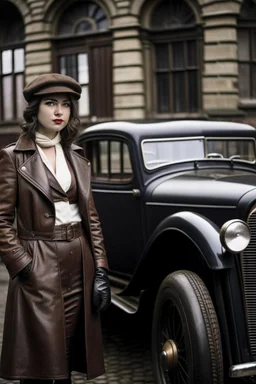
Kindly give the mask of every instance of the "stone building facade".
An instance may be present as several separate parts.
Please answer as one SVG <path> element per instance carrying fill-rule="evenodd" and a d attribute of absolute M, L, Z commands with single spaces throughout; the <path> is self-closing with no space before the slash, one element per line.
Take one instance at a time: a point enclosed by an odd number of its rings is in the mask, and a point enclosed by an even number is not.
<path fill-rule="evenodd" d="M 23 86 L 41 73 L 56 72 L 71 75 L 81 83 L 83 90 L 79 106 L 81 129 L 96 122 L 111 120 L 155 121 L 179 119 L 220 119 L 246 121 L 256 126 L 256 0 L 0 0 L 0 147 L 14 140 L 20 132 L 19 126 L 24 106 L 22 91 Z"/>

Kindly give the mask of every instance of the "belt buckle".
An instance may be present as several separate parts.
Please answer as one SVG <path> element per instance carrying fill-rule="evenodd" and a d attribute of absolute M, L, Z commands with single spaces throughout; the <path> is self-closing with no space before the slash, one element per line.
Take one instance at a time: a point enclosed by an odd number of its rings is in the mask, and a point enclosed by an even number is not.
<path fill-rule="evenodd" d="M 73 225 L 73 223 L 69 224 L 66 228 L 66 233 L 67 241 L 71 241 L 75 239 L 75 229 Z M 69 237 L 69 231 L 72 231 L 71 234 L 73 236 Z"/>

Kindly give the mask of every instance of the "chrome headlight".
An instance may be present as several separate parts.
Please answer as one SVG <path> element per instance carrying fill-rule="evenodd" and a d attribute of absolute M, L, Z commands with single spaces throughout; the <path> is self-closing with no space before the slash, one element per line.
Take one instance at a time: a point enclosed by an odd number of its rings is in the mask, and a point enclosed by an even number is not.
<path fill-rule="evenodd" d="M 228 251 L 234 253 L 239 253 L 243 251 L 248 246 L 251 237 L 250 230 L 247 224 L 243 220 L 233 219 L 235 220 L 230 220 L 225 223 L 221 228 L 220 233 L 220 240 L 223 247 Z"/>

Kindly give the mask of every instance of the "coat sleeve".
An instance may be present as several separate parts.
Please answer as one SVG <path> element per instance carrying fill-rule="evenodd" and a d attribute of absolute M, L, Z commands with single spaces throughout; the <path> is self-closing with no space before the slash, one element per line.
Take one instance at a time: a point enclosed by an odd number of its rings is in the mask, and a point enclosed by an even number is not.
<path fill-rule="evenodd" d="M 108 262 L 107 260 L 102 231 L 100 220 L 97 211 L 95 207 L 94 200 L 93 198 L 91 189 L 90 188 L 89 205 L 89 215 L 90 227 L 93 249 L 94 249 L 95 265 L 97 267 L 102 267 L 106 269 L 108 269 Z"/>
<path fill-rule="evenodd" d="M 15 217 L 17 190 L 17 172 L 14 160 L 11 155 L 9 149 L 2 149 L 0 152 L 0 226 L 0 256 L 8 271 L 11 278 L 13 278 L 27 265 L 32 261 L 31 257 L 24 249 L 17 235 L 16 230 L 13 225 Z"/>

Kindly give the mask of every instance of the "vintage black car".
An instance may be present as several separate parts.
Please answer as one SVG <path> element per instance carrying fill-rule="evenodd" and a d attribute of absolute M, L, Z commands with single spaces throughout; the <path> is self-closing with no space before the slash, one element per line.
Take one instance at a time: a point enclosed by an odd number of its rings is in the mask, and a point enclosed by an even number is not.
<path fill-rule="evenodd" d="M 108 122 L 94 125 L 86 129 L 80 134 L 77 143 L 84 148 L 86 157 L 91 161 L 93 193 L 97 209 L 101 219 L 110 268 L 110 277 L 112 285 L 112 304 L 132 315 L 152 305 L 152 344 L 153 368 L 156 384 L 218 384 L 231 381 L 256 382 L 256 148 L 255 144 L 256 132 L 250 125 L 228 122 L 204 121 L 174 121 L 155 123 Z"/>

